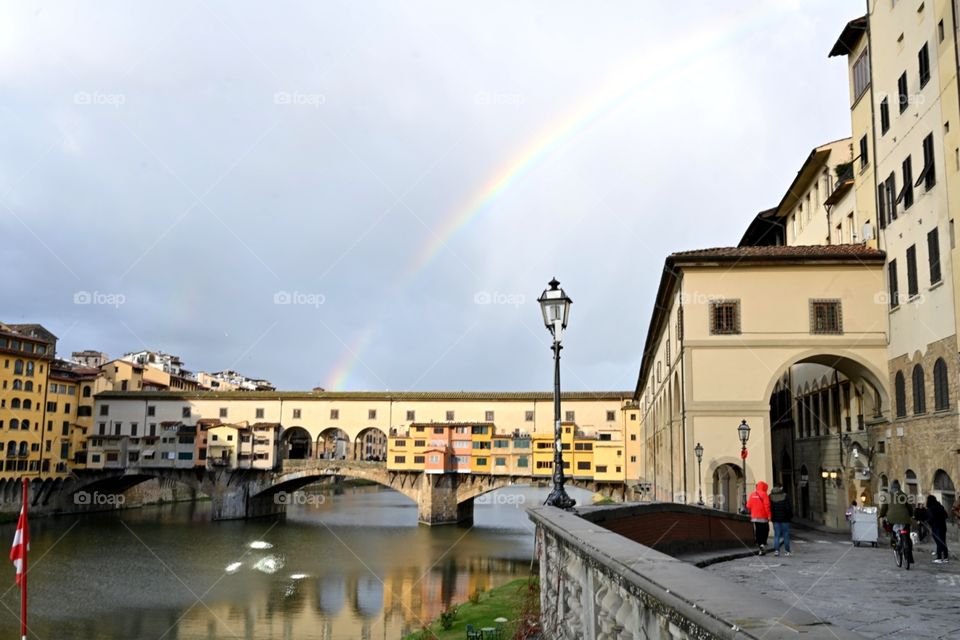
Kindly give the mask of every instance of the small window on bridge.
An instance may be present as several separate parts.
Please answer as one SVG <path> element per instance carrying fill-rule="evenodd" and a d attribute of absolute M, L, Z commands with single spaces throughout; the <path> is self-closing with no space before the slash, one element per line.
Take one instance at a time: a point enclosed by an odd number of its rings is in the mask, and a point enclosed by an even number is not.
<path fill-rule="evenodd" d="M 415 411 L 411 410 L 407 410 L 409 411 L 406 411 L 406 420 L 409 421 L 413 421 L 416 419 L 416 415 Z"/>
<path fill-rule="evenodd" d="M 338 420 L 339 418 L 339 410 L 337 409 L 331 409 L 330 412 L 330 419 L 333 420 Z"/>
<path fill-rule="evenodd" d="M 377 419 L 377 410 L 375 409 L 371 409 L 369 410 L 368 411 L 368 419 L 373 420 Z"/>
<path fill-rule="evenodd" d="M 533 422 L 534 420 L 534 412 L 532 411 L 526 411 L 525 414 L 525 421 L 528 422 Z"/>

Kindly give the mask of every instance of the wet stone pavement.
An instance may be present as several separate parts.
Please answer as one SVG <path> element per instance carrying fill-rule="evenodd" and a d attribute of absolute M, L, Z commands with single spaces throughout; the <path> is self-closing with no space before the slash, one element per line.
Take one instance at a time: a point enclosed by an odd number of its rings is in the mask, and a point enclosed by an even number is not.
<path fill-rule="evenodd" d="M 888 538 L 881 537 L 877 548 L 866 546 L 854 547 L 848 536 L 793 528 L 792 557 L 775 557 L 771 551 L 762 557 L 748 557 L 712 565 L 706 569 L 838 626 L 857 632 L 867 638 L 888 638 L 900 640 L 960 639 L 960 562 L 955 555 L 960 548 L 951 548 L 951 562 L 942 565 L 932 564 L 932 544 L 922 542 L 914 551 L 915 565 L 908 571 L 896 566 Z"/>

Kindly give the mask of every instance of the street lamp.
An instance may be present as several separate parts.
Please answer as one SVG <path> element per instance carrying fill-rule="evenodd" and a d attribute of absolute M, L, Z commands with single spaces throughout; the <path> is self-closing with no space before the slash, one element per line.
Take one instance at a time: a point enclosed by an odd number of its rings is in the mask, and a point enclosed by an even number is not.
<path fill-rule="evenodd" d="M 699 481 L 698 488 L 698 505 L 704 506 L 702 490 L 702 459 L 704 450 L 701 444 L 698 442 L 694 448 L 694 452 L 698 462 L 698 477 Z"/>
<path fill-rule="evenodd" d="M 747 475 L 746 466 L 747 450 L 746 445 L 748 441 L 751 429 L 746 420 L 742 420 L 741 424 L 737 428 L 739 437 L 741 444 L 741 454 L 743 477 L 742 505 L 745 511 L 747 500 Z"/>
<path fill-rule="evenodd" d="M 564 476 L 561 437 L 560 362 L 561 340 L 568 321 L 570 306 L 573 302 L 559 286 L 559 282 L 554 277 L 549 283 L 549 289 L 545 289 L 538 300 L 540 304 L 545 325 L 552 335 L 555 370 L 554 375 L 554 409 L 555 429 L 554 438 L 553 489 L 544 504 L 568 510 L 572 508 L 577 502 L 566 494 L 564 487 Z"/>

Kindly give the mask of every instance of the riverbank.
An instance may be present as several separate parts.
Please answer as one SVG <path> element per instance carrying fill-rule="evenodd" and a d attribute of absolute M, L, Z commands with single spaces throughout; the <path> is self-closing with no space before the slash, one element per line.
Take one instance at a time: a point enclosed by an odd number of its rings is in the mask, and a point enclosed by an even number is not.
<path fill-rule="evenodd" d="M 474 630 L 497 627 L 496 619 L 502 618 L 507 620 L 502 625 L 502 638 L 506 640 L 512 638 L 526 638 L 528 633 L 535 631 L 539 618 L 539 583 L 535 577 L 514 580 L 488 591 L 475 594 L 466 602 L 452 606 L 448 612 L 455 609 L 455 615 L 444 624 L 445 614 L 423 629 L 405 636 L 403 640 L 462 640 L 466 635 L 467 626 L 471 625 Z"/>

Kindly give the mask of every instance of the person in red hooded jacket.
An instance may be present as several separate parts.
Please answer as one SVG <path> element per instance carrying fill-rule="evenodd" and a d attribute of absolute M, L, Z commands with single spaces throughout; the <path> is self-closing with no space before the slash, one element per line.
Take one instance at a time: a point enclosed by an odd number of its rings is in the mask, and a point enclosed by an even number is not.
<path fill-rule="evenodd" d="M 756 485 L 756 490 L 751 493 L 747 500 L 746 507 L 754 526 L 755 540 L 759 550 L 759 555 L 764 555 L 767 540 L 769 533 L 769 523 L 771 516 L 771 507 L 769 495 L 767 494 L 768 486 L 764 481 L 759 481 Z"/>

